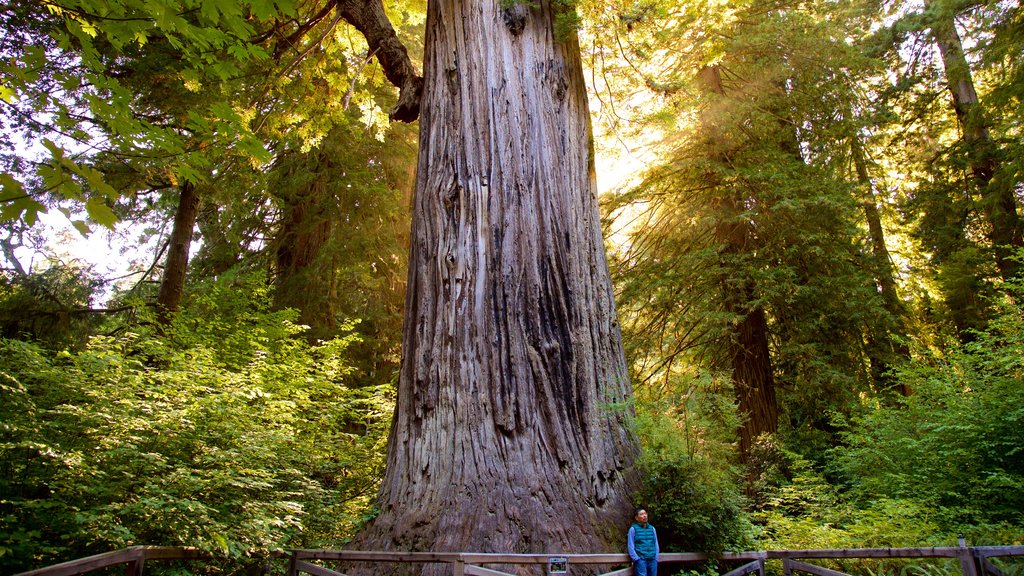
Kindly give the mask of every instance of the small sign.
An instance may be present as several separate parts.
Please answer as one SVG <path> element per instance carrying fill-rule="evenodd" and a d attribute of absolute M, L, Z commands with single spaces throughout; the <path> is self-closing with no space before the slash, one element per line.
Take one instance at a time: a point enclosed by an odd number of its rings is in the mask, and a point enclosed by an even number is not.
<path fill-rule="evenodd" d="M 568 574 L 568 558 L 564 557 L 551 557 L 548 561 L 548 574 Z"/>

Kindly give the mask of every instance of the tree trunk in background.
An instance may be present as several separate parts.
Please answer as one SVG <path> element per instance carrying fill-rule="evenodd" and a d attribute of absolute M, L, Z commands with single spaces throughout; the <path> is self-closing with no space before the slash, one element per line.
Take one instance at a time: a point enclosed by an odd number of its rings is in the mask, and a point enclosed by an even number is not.
<path fill-rule="evenodd" d="M 873 184 L 868 171 L 867 162 L 861 143 L 855 135 L 851 151 L 857 178 L 863 192 L 861 202 L 868 227 L 873 259 L 872 272 L 883 301 L 883 306 L 893 322 L 893 328 L 882 334 L 869 333 L 868 353 L 871 364 L 872 379 L 884 389 L 896 389 L 902 396 L 910 396 L 911 390 L 906 382 L 895 383 L 886 375 L 891 359 L 898 358 L 909 359 L 910 355 L 909 347 L 897 339 L 907 336 L 905 319 L 906 311 L 899 297 L 890 255 L 887 248 Z"/>
<path fill-rule="evenodd" d="M 203 240 L 203 244 L 196 255 L 192 260 L 192 271 L 206 277 L 215 277 L 225 273 L 242 261 L 242 249 L 237 242 L 232 242 L 228 237 L 220 219 L 220 207 L 207 203 L 197 216 L 197 228 Z"/>
<path fill-rule="evenodd" d="M 734 393 L 743 421 L 740 430 L 740 457 L 745 463 L 759 435 L 777 433 L 779 413 L 768 341 L 767 316 L 762 306 L 750 306 L 756 299 L 756 286 L 753 280 L 744 279 L 737 282 L 734 278 L 724 277 L 721 282 L 724 299 L 724 309 L 735 318 L 727 349 L 730 360 Z M 723 255 L 735 255 L 751 249 L 749 224 L 740 214 L 739 205 L 730 197 L 719 204 L 720 220 L 716 226 L 716 235 Z"/>
<path fill-rule="evenodd" d="M 387 469 L 379 497 L 380 514 L 356 544 L 371 549 L 545 553 L 621 551 L 635 482 L 636 441 L 626 429 L 627 403 L 631 393 L 599 224 L 587 101 L 576 38 L 555 39 L 553 28 L 555 15 L 549 1 L 503 8 L 501 0 L 430 0 L 428 11 L 418 174 L 414 207 L 410 269 L 397 406 L 388 448 Z M 440 573 L 442 566 L 427 566 L 423 573 Z"/>
<path fill-rule="evenodd" d="M 157 301 L 157 322 L 159 326 L 167 326 L 179 308 L 183 295 L 190 251 L 200 200 L 193 183 L 185 182 L 180 187 L 179 203 L 176 210 L 165 263 L 164 270 Z"/>
<path fill-rule="evenodd" d="M 276 271 L 275 282 L 275 306 L 279 308 L 293 308 L 299 311 L 299 323 L 311 326 L 306 336 L 314 341 L 331 337 L 336 326 L 333 291 L 335 269 L 322 253 L 334 229 L 330 204 L 338 201 L 326 188 L 325 180 L 329 177 L 329 159 L 322 149 L 301 156 L 294 168 L 313 175 L 308 185 L 282 198 L 283 206 L 281 219 L 274 241 Z"/>
<path fill-rule="evenodd" d="M 947 83 L 957 118 L 962 130 L 969 166 L 980 195 L 984 214 L 990 226 L 988 237 L 995 249 L 996 263 L 1004 280 L 1016 277 L 1019 273 L 1020 264 L 1011 258 L 1015 249 L 1024 246 L 1012 183 L 1002 181 L 995 177 L 1000 152 L 997 144 L 991 137 L 974 84 L 972 74 L 964 53 L 953 15 L 937 14 L 932 27 L 932 34 L 940 50 Z M 932 1 L 925 4 L 930 9 L 937 5 Z"/>
<path fill-rule="evenodd" d="M 758 436 L 777 432 L 779 412 L 775 391 L 773 371 L 768 343 L 767 315 L 760 305 L 752 307 L 750 303 L 756 301 L 756 286 L 753 280 L 731 278 L 724 275 L 720 282 L 724 298 L 723 308 L 735 318 L 727 347 L 735 396 L 743 422 L 740 429 L 740 457 L 745 462 Z M 742 214 L 741 203 L 734 197 L 734 193 L 719 184 L 719 198 L 716 203 L 717 218 L 715 236 L 723 256 L 737 255 L 752 250 L 750 223 Z M 717 162 L 728 165 L 729 150 L 721 149 L 720 142 L 729 140 L 722 137 L 710 112 L 705 112 L 702 122 L 708 141 L 708 147 Z M 709 94 L 724 95 L 720 69 L 716 66 L 706 66 L 699 72 L 703 89 Z M 718 177 L 708 174 L 709 183 Z"/>

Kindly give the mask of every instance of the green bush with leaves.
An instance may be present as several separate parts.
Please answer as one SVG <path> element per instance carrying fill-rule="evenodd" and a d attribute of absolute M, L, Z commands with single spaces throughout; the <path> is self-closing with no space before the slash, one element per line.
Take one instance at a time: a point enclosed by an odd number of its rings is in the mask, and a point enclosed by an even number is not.
<path fill-rule="evenodd" d="M 657 527 L 661 549 L 670 552 L 714 552 L 749 549 L 754 543 L 752 527 L 743 508 L 744 500 L 737 483 L 735 474 L 727 467 L 710 460 L 682 458 L 648 465 L 648 474 L 641 499 L 649 512 L 652 523 Z"/>
<path fill-rule="evenodd" d="M 932 520 L 948 534 L 964 531 L 977 543 L 1019 543 L 1024 537 L 1024 351 L 1024 314 L 1017 303 L 1002 301 L 1000 314 L 972 340 L 899 368 L 897 378 L 908 385 L 914 394 L 901 400 L 899 407 L 870 409 L 854 419 L 843 436 L 844 445 L 833 452 L 835 470 L 847 483 L 849 495 L 858 503 L 887 499 L 900 500 L 932 511 Z"/>
<path fill-rule="evenodd" d="M 310 346 L 301 335 L 303 327 L 291 323 L 292 312 L 269 312 L 269 293 L 254 289 L 261 281 L 236 278 L 208 286 L 187 306 L 166 336 L 128 332 L 92 338 L 82 351 L 53 352 L 20 340 L 0 340 L 0 568 L 4 573 L 130 545 L 190 545 L 235 559 L 264 555 L 270 548 L 338 543 L 350 535 L 368 512 L 381 471 L 392 402 L 391 387 L 353 388 L 345 385 L 350 371 L 346 354 L 352 335 Z"/>
<path fill-rule="evenodd" d="M 651 385 L 638 391 L 635 427 L 643 447 L 642 464 L 645 486 L 635 498 L 635 503 L 646 508 L 657 529 L 662 550 L 676 552 L 743 550 L 754 545 L 753 528 L 744 509 L 746 503 L 740 488 L 740 474 L 730 442 L 738 422 L 729 387 L 719 378 L 704 374 L 689 378 L 683 377 L 662 389 Z"/>

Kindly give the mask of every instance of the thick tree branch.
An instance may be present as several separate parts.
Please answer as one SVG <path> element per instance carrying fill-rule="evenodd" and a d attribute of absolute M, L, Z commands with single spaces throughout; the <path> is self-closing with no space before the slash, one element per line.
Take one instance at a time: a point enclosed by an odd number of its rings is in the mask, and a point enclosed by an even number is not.
<path fill-rule="evenodd" d="M 371 53 L 375 54 L 383 69 L 388 80 L 400 90 L 398 103 L 390 113 L 390 118 L 395 121 L 412 122 L 418 118 L 423 84 L 423 78 L 418 74 L 409 57 L 407 49 L 401 42 L 385 13 L 382 0 L 335 0 L 335 5 L 343 19 L 360 31 L 366 39 Z"/>

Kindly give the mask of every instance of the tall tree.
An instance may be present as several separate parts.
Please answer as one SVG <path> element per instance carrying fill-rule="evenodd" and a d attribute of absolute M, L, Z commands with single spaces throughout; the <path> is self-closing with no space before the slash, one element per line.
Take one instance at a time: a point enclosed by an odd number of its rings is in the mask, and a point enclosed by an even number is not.
<path fill-rule="evenodd" d="M 665 107 L 649 117 L 668 125 L 659 150 L 664 154 L 639 185 L 611 205 L 625 216 L 646 215 L 623 248 L 622 295 L 632 337 L 670 356 L 684 353 L 683 361 L 647 362 L 653 372 L 689 362 L 729 377 L 744 426 L 737 431 L 741 456 L 747 454 L 755 436 L 780 429 L 821 449 L 834 431 L 825 415 L 854 406 L 856 393 L 870 391 L 866 340 L 879 333 L 885 316 L 877 290 L 863 263 L 857 187 L 849 175 L 847 140 L 860 124 L 848 113 L 857 97 L 851 87 L 871 64 L 840 38 L 856 38 L 864 19 L 857 10 L 839 11 L 828 1 L 791 6 L 753 0 L 722 10 L 710 3 L 690 2 L 677 12 L 667 3 L 645 3 L 653 9 L 629 11 L 626 23 L 616 16 L 620 38 L 614 44 L 627 47 L 626 59 L 633 58 L 645 86 L 658 92 Z M 644 58 L 651 53 L 663 58 L 649 65 Z"/>
<path fill-rule="evenodd" d="M 885 309 L 892 323 L 879 333 L 871 332 L 867 334 L 867 351 L 870 361 L 873 380 L 883 389 L 897 388 L 900 394 L 907 396 L 912 392 L 906 384 L 890 382 L 889 370 L 896 359 L 908 360 L 910 356 L 909 346 L 901 338 L 907 338 L 906 319 L 907 310 L 900 299 L 890 254 L 886 242 L 874 183 L 871 178 L 863 144 L 859 134 L 854 134 L 851 143 L 851 159 L 859 186 L 862 192 L 861 204 L 867 225 L 870 248 L 870 268 Z"/>
<path fill-rule="evenodd" d="M 1017 210 L 1013 183 L 996 177 L 1002 153 L 997 143 L 993 140 L 985 113 L 978 96 L 970 66 L 965 55 L 961 39 L 956 29 L 955 8 L 935 0 L 925 2 L 931 21 L 931 33 L 939 49 L 944 67 L 946 83 L 961 130 L 968 166 L 973 177 L 973 183 L 980 197 L 981 209 L 989 225 L 988 238 L 994 247 L 996 263 L 1004 279 L 1017 277 L 1020 263 L 1012 257 L 1015 251 L 1024 245 L 1024 236 Z"/>
<path fill-rule="evenodd" d="M 636 484 L 632 466 L 637 448 L 624 423 L 630 390 L 598 219 L 589 116 L 577 41 L 571 28 L 558 33 L 556 23 L 568 15 L 562 2 L 515 3 L 432 0 L 428 4 L 420 144 L 398 402 L 389 444 L 387 470 L 379 498 L 380 514 L 359 543 L 372 548 L 502 551 L 619 550 L 617 529 L 629 518 L 629 495 Z"/>
<path fill-rule="evenodd" d="M 167 254 L 157 301 L 157 323 L 162 326 L 168 325 L 179 308 L 183 297 L 194 230 L 199 209 L 200 199 L 193 182 L 185 182 L 180 186 L 178 204 L 174 217 L 171 233 L 167 242 Z"/>
<path fill-rule="evenodd" d="M 742 187 L 724 186 L 710 170 L 707 176 L 708 183 L 718 189 L 713 200 L 716 212 L 715 235 L 723 261 L 720 277 L 723 310 L 734 318 L 726 346 L 727 367 L 730 373 L 738 410 L 743 421 L 739 431 L 740 458 L 746 461 L 754 444 L 761 435 L 774 433 L 778 431 L 779 409 L 775 389 L 775 380 L 769 347 L 769 332 L 767 316 L 754 277 L 726 259 L 739 259 L 762 248 L 750 217 L 742 207 L 745 201 Z M 722 122 L 709 111 L 723 108 L 712 103 L 704 111 L 702 121 L 704 145 L 712 162 L 721 165 L 733 164 L 738 151 L 722 145 L 714 146 L 715 141 L 737 142 L 721 129 Z M 720 67 L 706 65 L 699 73 L 701 86 L 709 99 L 721 99 L 725 96 Z"/>

